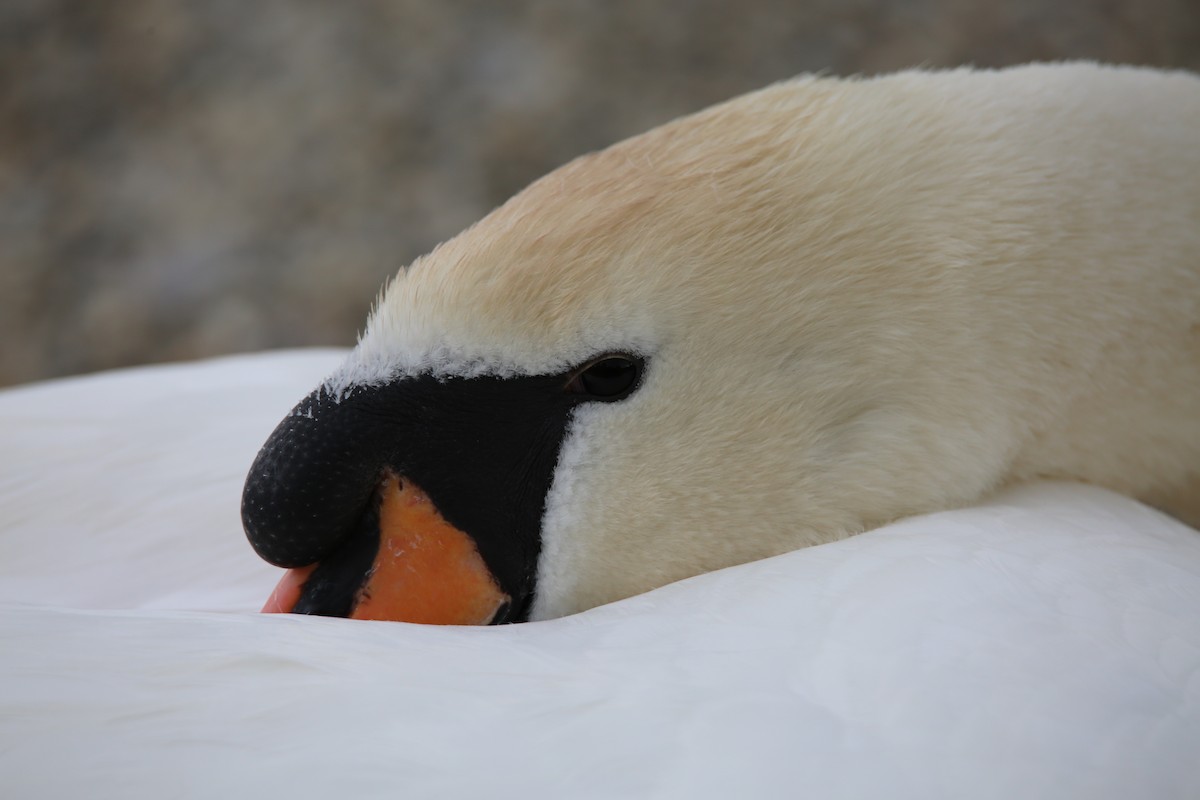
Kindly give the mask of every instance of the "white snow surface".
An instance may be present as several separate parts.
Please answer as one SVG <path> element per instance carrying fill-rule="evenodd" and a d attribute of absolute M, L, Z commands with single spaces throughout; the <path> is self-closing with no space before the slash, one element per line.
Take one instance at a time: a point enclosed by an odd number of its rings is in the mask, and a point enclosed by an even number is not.
<path fill-rule="evenodd" d="M 237 508 L 245 470 L 274 425 L 345 357 L 341 351 L 300 351 L 123 371 L 0 392 L 0 797 L 11 798 L 631 798 L 1200 798 L 1200 533 L 1131 501 L 1092 487 L 1046 483 L 1011 490 L 978 507 L 911 519 L 851 539 L 705 575 L 566 619 L 494 628 L 455 628 L 256 614 L 280 573 L 257 559 L 242 536 Z"/>

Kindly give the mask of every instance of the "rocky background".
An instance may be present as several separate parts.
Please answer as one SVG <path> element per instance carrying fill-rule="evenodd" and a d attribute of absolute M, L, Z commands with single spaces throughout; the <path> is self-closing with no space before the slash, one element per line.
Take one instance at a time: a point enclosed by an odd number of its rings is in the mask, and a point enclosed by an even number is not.
<path fill-rule="evenodd" d="M 489 3 L 388 0 L 0 0 L 0 385 L 137 363 L 281 346 L 352 343 L 381 284 L 396 269 L 482 215 L 536 177 L 577 155 L 727 97 L 801 72 L 870 73 L 917 65 L 1004 65 L 1032 60 L 1083 58 L 1200 69 L 1200 3 L 1195 0 L 665 0 L 530 0 Z"/>

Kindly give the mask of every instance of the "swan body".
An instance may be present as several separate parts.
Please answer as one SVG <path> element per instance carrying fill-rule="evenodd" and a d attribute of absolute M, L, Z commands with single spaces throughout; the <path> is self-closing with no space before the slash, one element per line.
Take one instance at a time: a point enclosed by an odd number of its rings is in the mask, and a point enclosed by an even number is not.
<path fill-rule="evenodd" d="M 295 395 L 335 367 L 343 352 L 267 354 L 110 373 L 0 393 L 0 795 L 34 800 L 75 796 L 110 798 L 493 796 L 795 797 L 994 798 L 1195 798 L 1200 785 L 1200 536 L 1157 512 L 1099 488 L 1047 482 L 1012 490 L 974 508 L 916 517 L 849 539 L 698 577 L 572 617 L 485 629 L 254 614 L 276 576 L 238 537 L 237 500 L 248 457 Z"/>

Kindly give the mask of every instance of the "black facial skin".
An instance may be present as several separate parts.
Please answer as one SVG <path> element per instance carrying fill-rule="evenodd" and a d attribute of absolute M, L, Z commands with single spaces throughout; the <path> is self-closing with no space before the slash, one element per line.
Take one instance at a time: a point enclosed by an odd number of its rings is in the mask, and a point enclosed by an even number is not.
<path fill-rule="evenodd" d="M 436 378 L 426 375 L 399 379 L 389 384 L 355 388 L 339 402 L 320 388 L 299 403 L 270 436 L 252 465 L 243 491 L 242 516 L 247 538 L 261 557 L 277 566 L 298 567 L 321 561 L 305 586 L 295 612 L 345 617 L 378 548 L 377 487 L 388 470 L 422 488 L 449 524 L 470 535 L 501 588 L 514 601 L 491 622 L 523 621 L 529 616 L 540 549 L 540 523 L 557 460 L 574 408 L 584 402 L 621 400 L 639 387 L 644 364 L 639 356 L 604 356 L 567 373 L 509 378 Z"/>
<path fill-rule="evenodd" d="M 377 555 L 381 538 L 380 529 L 379 498 L 372 498 L 367 504 L 359 521 L 341 544 L 321 562 L 305 582 L 299 597 L 291 612 L 301 614 L 347 617 L 353 612 L 358 594 Z"/>

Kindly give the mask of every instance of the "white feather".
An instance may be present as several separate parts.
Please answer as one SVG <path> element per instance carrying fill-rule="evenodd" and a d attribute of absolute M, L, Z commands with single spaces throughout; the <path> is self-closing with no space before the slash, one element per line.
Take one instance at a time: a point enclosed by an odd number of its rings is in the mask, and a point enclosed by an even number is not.
<path fill-rule="evenodd" d="M 706 575 L 568 618 L 501 628 L 448 628 L 253 614 L 276 578 L 243 540 L 236 515 L 241 482 L 254 448 L 297 397 L 335 365 L 338 353 L 289 353 L 115 373 L 0 392 L 0 796 L 13 798 L 410 797 L 670 797 L 1051 798 L 1192 800 L 1200 792 L 1200 535 L 1134 502 L 1096 488 L 1047 483 L 1018 489 L 972 509 L 915 518 L 846 540 Z"/>

